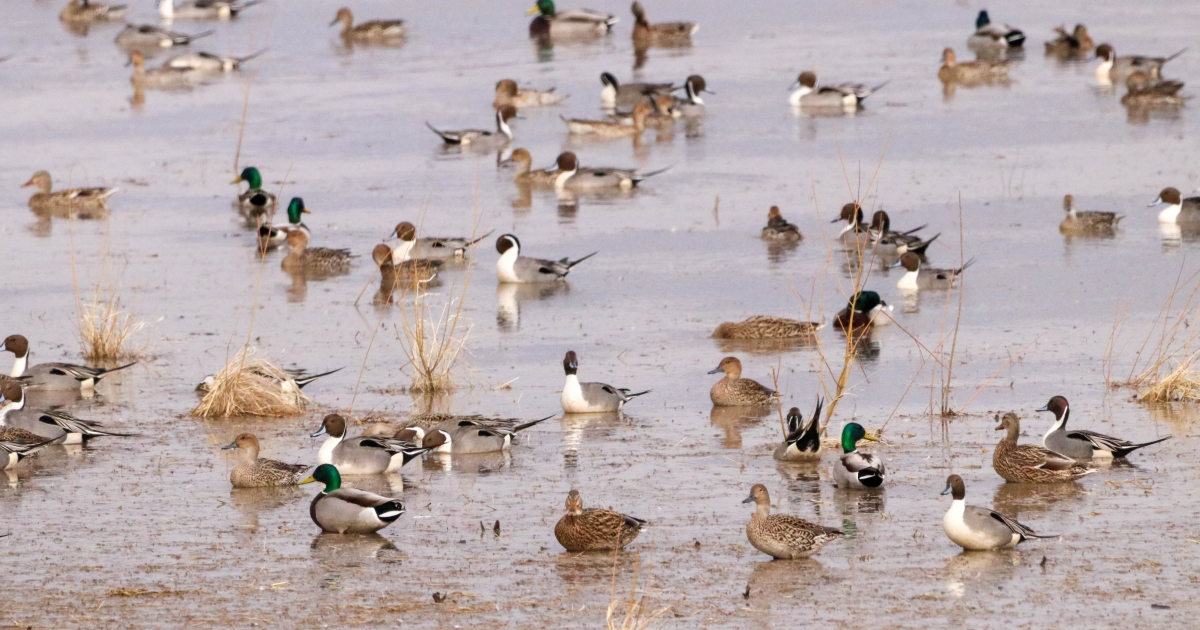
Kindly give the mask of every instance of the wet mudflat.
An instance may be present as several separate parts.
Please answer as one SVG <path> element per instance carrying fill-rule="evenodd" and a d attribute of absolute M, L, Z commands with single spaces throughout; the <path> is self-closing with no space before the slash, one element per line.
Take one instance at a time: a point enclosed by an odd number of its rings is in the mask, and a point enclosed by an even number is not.
<path fill-rule="evenodd" d="M 1040 54 L 1052 26 L 1080 21 L 1123 54 L 1169 54 L 1190 44 L 1198 9 L 1166 3 L 1064 9 L 1019 2 L 992 16 L 1025 28 L 1029 49 L 1007 85 L 958 90 L 948 99 L 936 77 L 940 49 L 964 46 L 977 7 L 909 3 L 853 7 L 790 2 L 743 11 L 671 1 L 648 8 L 652 18 L 700 21 L 693 49 L 654 50 L 635 76 L 626 6 L 592 5 L 621 15 L 616 34 L 599 43 L 540 49 L 525 39 L 526 19 L 518 6 L 355 4 L 358 18 L 405 17 L 411 32 L 404 46 L 343 49 L 327 25 L 337 5 L 267 3 L 193 47 L 227 54 L 270 48 L 243 72 L 185 92 L 134 93 L 111 24 L 77 37 L 57 23 L 58 5 L 24 0 L 5 6 L 0 63 L 4 261 L 0 323 L 34 343 L 34 361 L 78 360 L 72 251 L 81 292 L 110 279 L 143 320 L 152 358 L 103 382 L 98 398 L 67 406 L 82 417 L 144 435 L 48 451 L 11 471 L 0 498 L 0 552 L 10 570 L 0 617 L 19 626 L 553 627 L 602 625 L 614 586 L 620 600 L 636 580 L 663 627 L 794 627 L 800 618 L 827 626 L 1188 627 L 1198 608 L 1190 594 L 1198 548 L 1194 412 L 1182 406 L 1146 407 L 1105 386 L 1105 350 L 1119 308 L 1131 342 L 1113 372 L 1120 377 L 1180 274 L 1195 272 L 1195 243 L 1162 233 L 1148 204 L 1164 186 L 1196 189 L 1195 107 L 1130 122 L 1118 93 L 1097 88 L 1090 63 L 1061 64 Z M 299 418 L 200 420 L 190 417 L 196 383 L 240 348 L 248 335 L 259 352 L 285 366 L 341 370 L 306 390 L 325 409 L 401 424 L 412 413 L 432 410 L 534 419 L 557 411 L 564 351 L 578 351 L 582 379 L 653 391 L 618 416 L 560 416 L 526 433 L 510 454 L 416 461 L 391 478 L 352 478 L 353 486 L 403 498 L 409 512 L 377 537 L 319 536 L 307 513 L 315 488 L 230 491 L 227 443 L 240 432 L 257 433 L 269 458 L 313 462 L 322 410 Z M 747 348 L 708 339 L 716 324 L 762 313 L 830 322 L 852 283 L 828 222 L 852 195 L 888 210 L 897 229 L 925 223 L 943 235 L 928 253 L 933 266 L 959 262 L 960 195 L 963 258 L 979 257 L 965 278 L 951 400 L 965 415 L 939 419 L 940 382 L 913 336 L 930 349 L 952 332 L 959 294 L 897 292 L 898 270 L 873 269 L 866 284 L 895 306 L 896 325 L 876 331 L 831 425 L 884 426 L 887 490 L 875 496 L 833 489 L 828 474 L 832 451 L 819 466 L 779 465 L 770 455 L 781 434 L 777 413 L 711 410 L 707 372 L 726 354 L 740 355 L 748 377 L 767 383 L 776 367 L 785 405 L 807 410 L 832 379 L 816 347 Z M 370 247 L 406 218 L 427 234 L 516 233 L 531 256 L 559 257 L 601 251 L 556 288 L 496 287 L 491 237 L 478 249 L 470 272 L 447 271 L 432 296 L 463 296 L 471 350 L 453 396 L 433 401 L 409 396 L 396 309 L 375 304 Z M 525 111 L 514 132 L 541 167 L 569 148 L 586 164 L 670 169 L 632 194 L 563 204 L 550 193 L 522 194 L 493 154 L 447 152 L 424 126 L 488 126 L 494 81 L 504 77 L 573 95 L 560 107 Z M 1175 436 L 1075 484 L 1034 488 L 1004 483 L 991 469 L 996 410 L 1023 416 L 1023 442 L 1039 442 L 1051 418 L 1031 411 L 1057 393 L 1072 400 L 1072 425 L 1137 440 Z M 267 189 L 306 199 L 314 245 L 351 248 L 361 255 L 350 275 L 306 283 L 279 270 L 280 253 L 259 264 L 252 235 L 233 209 L 232 165 L 247 88 L 249 99 L 240 163 L 263 169 Z M 641 143 L 570 141 L 557 115 L 595 116 L 601 71 L 663 82 L 702 73 L 713 91 L 703 125 Z M 1031 541 L 1012 552 L 963 554 L 942 534 L 943 482 L 950 472 L 965 477 L 969 503 L 993 507 L 1058 540 Z M 741 502 L 754 482 L 768 485 L 778 509 L 848 533 L 808 562 L 771 562 L 748 545 L 743 530 L 752 510 Z M 572 486 L 593 506 L 610 506 L 653 523 L 615 563 L 611 555 L 564 553 L 551 532 Z M 64 185 L 120 185 L 108 219 L 74 221 L 30 213 L 17 186 L 42 167 Z M 786 104 L 786 86 L 813 66 L 826 80 L 892 81 L 855 117 L 797 117 Z M 1056 230 L 1066 192 L 1084 208 L 1126 213 L 1114 239 L 1066 239 Z M 771 249 L 757 237 L 770 205 L 777 205 L 807 236 L 795 249 Z M 828 327 L 819 333 L 821 350 L 838 370 L 842 337 Z M 1189 81 L 1196 63 L 1186 55 L 1172 62 L 1167 75 Z M 138 6 L 132 21 L 154 22 L 151 8 Z M 197 33 L 208 25 L 178 21 L 174 28 Z"/>

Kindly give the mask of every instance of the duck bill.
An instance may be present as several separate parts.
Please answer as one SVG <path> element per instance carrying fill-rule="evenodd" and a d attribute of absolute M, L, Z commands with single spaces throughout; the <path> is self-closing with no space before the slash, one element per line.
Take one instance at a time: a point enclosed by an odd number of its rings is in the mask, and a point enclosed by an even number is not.
<path fill-rule="evenodd" d="M 526 15 L 530 16 L 540 14 L 540 10 L 536 5 L 526 11 Z"/>
<path fill-rule="evenodd" d="M 789 92 L 793 91 L 797 89 L 801 86 L 801 84 L 798 80 L 796 81 L 795 81 L 791 84 L 790 85 L 787 90 Z"/>
<path fill-rule="evenodd" d="M 238 447 L 236 440 L 234 441 L 229 444 L 222 447 L 222 450 L 228 450 L 237 449 Z"/>
<path fill-rule="evenodd" d="M 952 487 L 951 485 L 947 485 L 945 489 L 939 494 L 943 496 L 950 494 L 952 491 Z"/>
<path fill-rule="evenodd" d="M 723 370 L 724 369 L 719 366 L 718 367 L 708 372 L 707 374 L 716 374 L 722 372 Z"/>
<path fill-rule="evenodd" d="M 298 481 L 298 485 L 302 485 L 312 483 L 316 481 L 314 477 L 310 476 L 299 482 Z"/>
<path fill-rule="evenodd" d="M 238 184 L 246 180 L 239 176 L 230 182 L 232 184 Z"/>
<path fill-rule="evenodd" d="M 898 261 L 886 267 L 890 269 L 899 267 L 903 266 L 901 261 Z"/>
<path fill-rule="evenodd" d="M 317 437 L 327 434 L 326 429 L 323 425 L 319 430 L 311 434 L 310 433 L 310 437 Z"/>
<path fill-rule="evenodd" d="M 25 183 L 21 186 L 21 188 L 25 188 L 30 187 L 36 185 L 32 178 L 30 180 Z"/>
<path fill-rule="evenodd" d="M 868 433 L 863 435 L 863 439 L 873 442 L 879 442 L 879 438 L 872 435 Z"/>
<path fill-rule="evenodd" d="M 1048 405 L 1034 410 L 1037 412 L 1045 412 L 1049 411 Z"/>
<path fill-rule="evenodd" d="M 755 500 L 753 495 L 751 495 L 742 501 L 743 504 L 748 503 L 754 502 Z"/>
<path fill-rule="evenodd" d="M 1163 203 L 1161 196 L 1157 198 L 1154 201 L 1147 205 L 1147 207 L 1154 207 Z"/>
<path fill-rule="evenodd" d="M 332 26 L 338 23 L 339 21 L 340 20 L 336 18 L 330 22 L 328 26 Z"/>

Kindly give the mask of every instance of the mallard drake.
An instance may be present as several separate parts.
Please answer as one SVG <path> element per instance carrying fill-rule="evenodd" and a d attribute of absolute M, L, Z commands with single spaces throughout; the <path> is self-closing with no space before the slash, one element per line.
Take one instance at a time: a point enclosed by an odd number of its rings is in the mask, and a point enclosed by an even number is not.
<path fill-rule="evenodd" d="M 800 461 L 811 462 L 820 460 L 820 423 L 819 419 L 823 404 L 823 398 L 818 397 L 815 408 L 810 417 L 809 421 L 805 423 L 798 407 L 791 408 L 787 415 L 787 435 L 784 441 L 778 445 L 773 454 L 774 459 L 781 461 Z"/>
<path fill-rule="evenodd" d="M 601 92 L 601 101 L 602 107 L 609 109 L 617 107 L 633 107 L 658 95 L 665 95 L 670 96 L 678 88 L 671 83 L 633 83 L 623 84 L 618 81 L 614 75 L 608 72 L 603 72 L 600 77 L 603 86 Z"/>
<path fill-rule="evenodd" d="M 793 559 L 808 558 L 830 542 L 844 536 L 841 530 L 817 525 L 794 516 L 781 514 L 770 515 L 770 495 L 763 484 L 756 484 L 750 489 L 750 494 L 742 503 L 755 503 L 756 509 L 746 528 L 747 537 L 752 546 L 775 559 Z"/>
<path fill-rule="evenodd" d="M 163 20 L 182 19 L 229 19 L 237 16 L 242 10 L 260 3 L 262 0 L 249 0 L 245 2 L 236 2 L 232 0 L 184 0 L 178 4 L 173 0 L 158 0 L 158 11 Z"/>
<path fill-rule="evenodd" d="M 309 239 L 308 234 L 303 230 L 296 230 L 288 229 L 287 234 L 287 243 L 290 249 L 281 263 L 281 267 L 286 271 L 305 271 L 329 274 L 339 274 L 348 272 L 351 261 L 356 256 L 347 249 L 337 249 L 321 247 L 312 248 L 308 247 Z"/>
<path fill-rule="evenodd" d="M 86 0 L 71 0 L 64 8 L 59 15 L 61 22 L 86 23 L 101 21 L 117 21 L 123 19 L 128 9 L 127 5 L 116 5 L 93 2 Z"/>
<path fill-rule="evenodd" d="M 852 422 L 844 426 L 841 438 L 843 453 L 834 465 L 831 471 L 835 486 L 845 489 L 856 489 L 860 490 L 875 489 L 882 487 L 885 477 L 885 465 L 878 455 L 857 451 L 857 444 L 860 440 L 879 441 L 876 437 L 869 435 L 860 424 Z"/>
<path fill-rule="evenodd" d="M 466 454 L 474 454 L 506 451 L 510 449 L 515 435 L 519 432 L 537 425 L 553 417 L 553 415 L 544 418 L 516 425 L 509 428 L 503 426 L 483 425 L 472 422 L 460 422 L 453 428 L 432 430 L 425 435 L 422 441 L 422 447 L 441 453 Z"/>
<path fill-rule="evenodd" d="M 803 236 L 797 226 L 784 219 L 778 206 L 771 206 L 768 213 L 768 220 L 766 226 L 762 229 L 761 236 L 762 240 L 796 242 L 803 240 Z"/>
<path fill-rule="evenodd" d="M 893 308 L 880 298 L 879 294 L 873 291 L 861 291 L 856 293 L 849 299 L 847 307 L 840 311 L 834 320 L 834 326 L 841 330 L 848 330 L 863 331 L 870 327 L 890 324 L 891 320 L 890 315 L 882 315 Z"/>
<path fill-rule="evenodd" d="M 128 25 L 117 36 L 115 40 L 117 45 L 127 48 L 167 48 L 175 46 L 187 45 L 196 39 L 210 35 L 215 31 L 210 30 L 194 35 L 174 32 L 152 25 Z"/>
<path fill-rule="evenodd" d="M 263 179 L 257 167 L 250 166 L 244 168 L 239 175 L 230 183 L 237 184 L 245 181 L 248 185 L 248 189 L 238 195 L 239 212 L 248 217 L 264 218 L 268 215 L 273 214 L 277 207 L 277 200 L 275 195 L 262 189 Z"/>
<path fill-rule="evenodd" d="M 1009 65 L 1004 61 L 995 62 L 983 60 L 978 60 L 959 63 L 956 59 L 956 55 L 953 49 L 945 48 L 943 52 L 943 64 L 938 72 L 938 78 L 944 84 L 960 84 L 970 86 L 1006 81 Z"/>
<path fill-rule="evenodd" d="M 92 391 L 97 383 L 109 374 L 133 366 L 135 362 L 112 368 L 98 368 L 62 363 L 50 363 L 27 366 L 30 354 L 28 340 L 20 334 L 7 336 L 0 350 L 14 353 L 15 360 L 10 376 L 14 378 L 23 377 L 28 391 Z"/>
<path fill-rule="evenodd" d="M 1071 482 L 1097 471 L 1093 468 L 1079 464 L 1073 459 L 1035 445 L 1019 445 L 1020 423 L 1015 413 L 1006 413 L 1003 418 L 995 417 L 1001 423 L 996 427 L 997 431 L 1004 430 L 1008 432 L 993 451 L 993 466 L 996 472 L 1007 481 L 1017 483 L 1056 483 Z"/>
<path fill-rule="evenodd" d="M 202 72 L 189 68 L 174 67 L 146 68 L 144 53 L 134 49 L 129 56 L 129 63 L 134 69 L 130 79 L 132 85 L 139 88 L 177 89 L 186 89 L 196 85 L 205 77 Z"/>
<path fill-rule="evenodd" d="M 1004 24 L 991 22 L 989 15 L 986 10 L 981 10 L 977 16 L 975 32 L 968 37 L 967 44 L 970 49 L 984 52 L 1022 47 L 1025 40 L 1024 32 Z"/>
<path fill-rule="evenodd" d="M 669 22 L 653 24 L 649 23 L 646 17 L 644 9 L 640 2 L 634 1 L 630 9 L 636 19 L 632 34 L 632 38 L 635 49 L 645 49 L 653 46 L 662 47 L 678 47 L 691 45 L 691 35 L 698 31 L 700 25 L 690 22 Z"/>
<path fill-rule="evenodd" d="M 1059 231 L 1064 234 L 1081 233 L 1113 232 L 1125 215 L 1119 215 L 1113 212 L 1090 211 L 1078 212 L 1075 207 L 1075 203 L 1072 195 L 1066 194 L 1063 200 L 1063 208 L 1066 213 L 1066 218 L 1059 224 Z"/>
<path fill-rule="evenodd" d="M 52 191 L 52 180 L 50 174 L 44 170 L 34 173 L 28 181 L 21 188 L 36 186 L 39 190 L 30 197 L 28 203 L 29 207 L 36 209 L 52 209 L 61 208 L 87 210 L 96 209 L 107 209 L 106 199 L 117 192 L 119 188 L 75 188 L 56 191 Z"/>
<path fill-rule="evenodd" d="M 559 191 L 570 190 L 575 192 L 624 191 L 630 190 L 646 179 L 666 171 L 670 167 L 640 174 L 637 170 L 602 167 L 594 167 L 580 168 L 576 154 L 566 151 L 557 158 L 557 170 L 555 180 L 555 188 Z"/>
<path fill-rule="evenodd" d="M 379 531 L 398 519 L 405 511 L 405 506 L 398 500 L 355 489 L 341 487 L 341 477 L 337 468 L 329 464 L 320 464 L 312 475 L 298 483 L 305 484 L 317 481 L 324 485 L 323 490 L 315 497 L 310 505 L 310 518 L 325 532 L 343 534 L 369 534 Z"/>
<path fill-rule="evenodd" d="M 991 509 L 965 505 L 965 485 L 960 475 L 950 475 L 947 479 L 945 488 L 941 495 L 952 494 L 953 502 L 943 518 L 943 529 L 950 540 L 964 549 L 970 551 L 987 551 L 1014 547 L 1018 544 L 1030 538 L 1053 538 L 1058 536 L 1037 535 L 1030 528 Z"/>
<path fill-rule="evenodd" d="M 36 444 L 25 444 L 13 442 L 0 441 L 0 462 L 4 462 L 0 470 L 6 470 L 14 466 L 19 462 L 35 454 L 42 449 L 58 441 L 56 440 L 47 440 Z"/>
<path fill-rule="evenodd" d="M 287 211 L 288 225 L 276 226 L 264 224 L 259 226 L 257 242 L 260 251 L 268 251 L 276 249 L 287 240 L 287 232 L 292 229 L 299 230 L 309 230 L 302 220 L 302 214 L 311 213 L 306 207 L 302 198 L 294 197 L 289 203 Z"/>
<path fill-rule="evenodd" d="M 580 493 L 572 488 L 566 500 L 566 514 L 559 520 L 554 529 L 555 538 L 567 551 L 574 552 L 599 551 L 610 551 L 623 548 L 637 538 L 647 521 L 606 509 L 596 508 L 584 508 Z"/>
<path fill-rule="evenodd" d="M 548 260 L 520 256 L 521 245 L 519 239 L 514 234 L 505 234 L 498 238 L 496 248 L 501 255 L 497 262 L 497 276 L 500 283 L 514 283 L 519 284 L 528 283 L 551 282 L 565 279 L 574 267 L 598 253 L 594 252 L 573 261 L 566 257 L 558 260 Z"/>
<path fill-rule="evenodd" d="M 651 106 L 645 102 L 636 104 L 633 112 L 632 125 L 626 125 L 619 121 L 611 120 L 570 119 L 564 116 L 559 116 L 568 127 L 569 133 L 607 139 L 614 139 L 640 136 L 646 128 L 646 121 L 651 112 Z"/>
<path fill-rule="evenodd" d="M 839 108 L 849 111 L 856 111 L 866 98 L 886 85 L 886 81 L 874 87 L 869 87 L 863 84 L 844 82 L 839 84 L 818 86 L 817 75 L 809 70 L 800 74 L 797 79 L 790 87 L 789 103 L 795 107 L 828 108 Z"/>
<path fill-rule="evenodd" d="M 507 160 L 517 164 L 517 171 L 513 178 L 515 183 L 539 187 L 553 187 L 558 173 L 549 169 L 532 170 L 533 159 L 529 151 L 523 148 L 517 148 Z"/>
<path fill-rule="evenodd" d="M 43 443 L 48 438 L 20 428 L 9 426 L 7 422 L 7 417 L 10 412 L 15 412 L 24 408 L 24 388 L 16 382 L 7 381 L 0 384 L 0 441 L 24 445 L 34 445 Z"/>
<path fill-rule="evenodd" d="M 722 359 L 717 368 L 711 370 L 708 374 L 724 373 L 724 377 L 710 388 L 710 398 L 714 406 L 741 406 L 766 405 L 778 402 L 779 398 L 777 392 L 766 387 L 753 380 L 741 378 L 742 368 L 740 361 L 735 357 L 729 356 Z"/>
<path fill-rule="evenodd" d="M 508 121 L 514 118 L 521 118 L 514 107 L 509 104 L 496 109 L 495 115 L 497 131 L 492 131 L 473 129 L 450 131 L 439 130 L 426 121 L 426 126 L 437 135 L 442 138 L 445 144 L 479 147 L 499 147 L 507 144 L 513 140 L 513 133 Z"/>
<path fill-rule="evenodd" d="M 892 267 L 902 267 L 907 271 L 899 280 L 896 285 L 898 289 L 911 291 L 920 290 L 946 290 L 954 286 L 964 271 L 974 263 L 974 258 L 967 260 L 961 267 L 954 269 L 921 268 L 921 257 L 912 251 L 906 251 Z"/>
<path fill-rule="evenodd" d="M 904 232 L 895 232 L 891 230 L 890 218 L 887 212 L 883 210 L 877 210 L 873 215 L 868 229 L 873 247 L 877 254 L 886 255 L 902 255 L 907 252 L 912 252 L 923 255 L 931 244 L 939 237 L 939 233 L 926 240 L 914 234 L 927 226 L 924 224 Z"/>
<path fill-rule="evenodd" d="M 226 450 L 237 449 L 239 462 L 230 473 L 230 482 L 234 488 L 248 488 L 299 485 L 300 475 L 310 466 L 302 464 L 290 464 L 270 459 L 258 457 L 260 448 L 258 439 L 252 433 L 244 433 L 237 436 L 234 441 L 222 448 Z"/>
<path fill-rule="evenodd" d="M 1152 81 L 1143 73 L 1139 71 L 1131 74 L 1126 81 L 1127 92 L 1121 99 L 1121 104 L 1131 109 L 1162 108 L 1171 108 L 1183 106 L 1190 97 L 1181 96 L 1177 93 L 1185 86 L 1182 81 L 1168 80 Z"/>
<path fill-rule="evenodd" d="M 1084 24 L 1076 24 L 1072 32 L 1068 33 L 1063 25 L 1057 27 L 1053 30 L 1059 36 L 1055 39 L 1044 43 L 1046 54 L 1065 58 L 1076 57 L 1088 54 L 1095 48 L 1095 44 Z"/>
<path fill-rule="evenodd" d="M 174 56 L 164 62 L 163 67 L 180 68 L 185 68 L 197 71 L 214 73 L 223 72 L 231 72 L 239 70 L 243 64 L 265 53 L 265 49 L 247 56 L 241 57 L 224 56 L 206 52 L 190 52 Z"/>
<path fill-rule="evenodd" d="M 740 322 L 722 322 L 714 331 L 711 337 L 715 339 L 747 340 L 758 339 L 784 339 L 807 338 L 812 337 L 818 330 L 822 328 L 824 324 L 763 315 L 757 315 Z"/>
<path fill-rule="evenodd" d="M 510 105 L 518 109 L 526 107 L 551 106 L 558 104 L 570 96 L 557 93 L 554 87 L 544 91 L 529 89 L 520 89 L 515 81 L 511 79 L 502 79 L 495 85 L 495 98 L 492 106 L 497 109 L 506 105 Z"/>
<path fill-rule="evenodd" d="M 354 438 L 347 438 L 348 429 L 346 420 L 338 414 L 329 414 L 324 418 L 321 428 L 311 434 L 311 437 L 328 436 L 320 448 L 317 460 L 318 464 L 332 464 L 340 471 L 348 475 L 365 475 L 390 474 L 397 471 L 410 461 L 430 449 L 424 448 L 406 441 L 376 436 L 362 436 Z"/>
<path fill-rule="evenodd" d="M 604 383 L 594 382 L 581 383 L 577 377 L 578 357 L 574 351 L 568 351 L 564 357 L 563 364 L 565 375 L 565 382 L 560 400 L 563 411 L 567 413 L 592 413 L 615 412 L 622 410 L 624 404 L 637 397 L 648 393 L 652 390 L 633 392 L 626 388 L 617 388 Z"/>
<path fill-rule="evenodd" d="M 334 19 L 330 22 L 329 27 L 342 22 L 341 38 L 347 42 L 368 43 L 399 39 L 404 37 L 406 32 L 403 20 L 372 20 L 355 25 L 353 15 L 349 8 L 343 7 L 338 10 Z"/>
<path fill-rule="evenodd" d="M 1096 459 L 1124 458 L 1136 450 L 1168 440 L 1170 436 L 1143 443 L 1134 443 L 1130 441 L 1086 430 L 1067 430 L 1066 425 L 1069 419 L 1070 410 L 1068 401 L 1062 396 L 1053 396 L 1044 407 L 1037 409 L 1038 412 L 1052 412 L 1055 417 L 1055 422 L 1043 438 L 1043 445 L 1048 449 L 1058 454 L 1081 461 Z"/>
<path fill-rule="evenodd" d="M 579 9 L 557 12 L 554 0 L 537 0 L 536 5 L 528 11 L 526 15 L 538 15 L 529 24 L 529 37 L 538 39 L 553 38 L 590 37 L 607 34 L 618 20 L 614 15 L 588 9 Z"/>

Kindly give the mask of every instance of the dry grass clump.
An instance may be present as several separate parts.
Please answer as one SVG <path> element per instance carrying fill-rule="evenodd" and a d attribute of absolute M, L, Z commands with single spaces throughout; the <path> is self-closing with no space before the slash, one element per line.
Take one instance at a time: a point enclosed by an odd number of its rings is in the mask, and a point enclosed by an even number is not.
<path fill-rule="evenodd" d="M 145 322 L 139 320 L 130 312 L 125 310 L 117 293 L 111 286 L 104 290 L 99 285 L 94 288 L 92 300 L 78 304 L 79 318 L 77 324 L 81 347 L 84 356 L 89 362 L 98 363 L 135 359 L 142 355 L 146 348 L 133 348 L 129 343 L 132 336 L 146 326 Z"/>
<path fill-rule="evenodd" d="M 288 374 L 267 360 L 254 358 L 254 348 L 244 348 L 218 373 L 198 406 L 191 411 L 192 416 L 204 417 L 253 416 L 275 417 L 301 415 L 312 405 L 312 401 L 297 388 L 282 386 L 291 380 Z"/>
<path fill-rule="evenodd" d="M 453 289 L 448 293 L 444 304 L 440 308 L 431 304 L 428 290 L 422 285 L 414 283 L 411 303 L 400 303 L 402 324 L 395 327 L 403 351 L 413 371 L 410 392 L 428 393 L 452 391 L 457 387 L 451 373 L 459 363 L 467 342 L 470 326 L 462 317 L 463 301 L 461 296 L 456 299 Z"/>
<path fill-rule="evenodd" d="M 1200 402 L 1200 369 L 1197 369 L 1197 362 L 1200 357 L 1200 351 L 1190 355 L 1165 376 L 1153 383 L 1149 389 L 1139 396 L 1139 400 L 1143 402 Z"/>

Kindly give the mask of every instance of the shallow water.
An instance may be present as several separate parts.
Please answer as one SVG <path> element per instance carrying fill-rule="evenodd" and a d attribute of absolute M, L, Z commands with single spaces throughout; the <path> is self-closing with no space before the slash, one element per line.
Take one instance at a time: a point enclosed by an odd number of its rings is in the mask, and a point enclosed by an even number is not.
<path fill-rule="evenodd" d="M 137 104 L 111 24 L 78 37 L 57 23 L 58 4 L 10 1 L 0 22 L 0 67 L 5 266 L 0 321 L 31 339 L 37 361 L 78 360 L 72 251 L 81 292 L 109 280 L 149 328 L 140 334 L 155 357 L 102 383 L 99 398 L 70 405 L 75 414 L 144 436 L 46 452 L 15 469 L 0 490 L 0 552 L 12 568 L 1 616 L 21 626 L 197 625 L 491 627 L 601 625 L 614 585 L 612 556 L 565 554 L 551 533 L 571 486 L 592 506 L 611 506 L 655 523 L 617 562 L 616 593 L 649 586 L 649 608 L 672 607 L 660 623 L 678 627 L 792 627 L 798 617 L 838 626 L 1188 626 L 1197 606 L 1187 595 L 1197 557 L 1194 412 L 1181 408 L 1148 409 L 1105 387 L 1102 361 L 1118 307 L 1132 341 L 1113 373 L 1121 376 L 1176 280 L 1195 272 L 1194 242 L 1163 237 L 1147 203 L 1165 186 L 1196 189 L 1195 107 L 1130 123 L 1117 95 L 1097 88 L 1090 64 L 1063 65 L 1041 56 L 1041 43 L 1057 23 L 1081 21 L 1122 54 L 1168 54 L 1189 45 L 1200 8 L 1160 2 L 1057 7 L 1022 1 L 991 13 L 1026 30 L 1028 51 L 1008 85 L 959 90 L 948 100 L 936 78 L 940 49 L 953 45 L 961 58 L 977 6 L 918 3 L 774 3 L 744 11 L 672 1 L 646 6 L 651 20 L 693 19 L 703 24 L 692 49 L 652 50 L 638 79 L 678 81 L 699 72 L 713 91 L 703 125 L 642 143 L 570 141 L 558 116 L 598 116 L 598 73 L 633 74 L 627 7 L 598 5 L 621 16 L 615 35 L 596 43 L 540 49 L 526 40 L 522 6 L 491 3 L 403 5 L 366 0 L 353 6 L 358 18 L 404 17 L 412 33 L 403 46 L 341 48 L 328 24 L 335 3 L 266 3 L 227 25 L 176 21 L 177 31 L 218 30 L 193 48 L 240 55 L 268 47 L 244 72 L 186 92 L 147 91 Z M 398 392 L 409 383 L 394 310 L 374 306 L 369 249 L 406 218 L 427 234 L 516 233 L 531 256 L 574 257 L 599 250 L 558 288 L 496 287 L 492 236 L 478 249 L 465 294 L 470 354 L 454 396 L 431 406 L 444 411 L 536 419 L 557 410 L 563 352 L 579 352 L 581 377 L 654 392 L 631 403 L 626 416 L 559 417 L 531 430 L 508 455 L 413 462 L 398 477 L 354 479 L 355 486 L 403 497 L 409 512 L 379 537 L 319 537 L 306 508 L 316 488 L 230 492 L 231 456 L 217 449 L 242 431 L 257 433 L 269 458 L 310 462 L 322 411 L 292 419 L 207 421 L 190 418 L 194 386 L 250 338 L 262 354 L 288 367 L 346 368 L 307 389 L 324 408 L 398 421 L 431 405 Z M 889 211 L 897 229 L 929 223 L 931 265 L 950 266 L 961 258 L 978 257 L 965 280 L 951 399 L 968 413 L 945 425 L 926 414 L 939 400 L 923 351 L 952 330 L 958 293 L 907 300 L 894 288 L 897 271 L 873 270 L 867 284 L 894 305 L 898 325 L 877 331 L 833 420 L 887 428 L 888 489 L 876 497 L 834 490 L 827 468 L 777 464 L 770 455 L 780 436 L 778 417 L 710 409 L 707 372 L 728 352 L 740 355 L 748 377 L 767 382 L 776 367 L 785 404 L 807 410 L 831 377 L 812 345 L 777 351 L 714 342 L 708 336 L 718 323 L 763 313 L 831 321 L 851 284 L 828 222 L 853 194 Z M 493 156 L 446 151 L 424 126 L 488 126 L 494 81 L 506 77 L 573 95 L 562 107 L 529 110 L 513 127 L 540 167 L 569 147 L 586 164 L 670 169 L 630 195 L 561 205 L 551 193 L 523 197 Z M 1175 436 L 1074 485 L 1034 488 L 1004 484 L 990 468 L 995 409 L 1021 413 L 1026 441 L 1039 441 L 1049 417 L 1032 411 L 1056 393 L 1073 401 L 1072 425 L 1139 440 Z M 231 208 L 233 167 L 246 91 L 250 97 L 239 164 L 262 168 L 270 189 L 306 199 L 315 246 L 348 247 L 362 255 L 350 275 L 305 283 L 282 273 L 277 252 L 258 265 L 251 234 Z M 962 555 L 941 531 L 943 479 L 953 471 L 965 477 L 970 503 L 993 506 L 1060 540 L 1029 541 L 1013 552 Z M 746 494 L 753 483 L 767 484 L 777 508 L 848 532 L 808 562 L 769 562 L 745 541 Z M 786 88 L 799 71 L 815 67 L 826 80 L 892 81 L 855 117 L 797 117 L 786 104 Z M 71 221 L 30 213 L 20 183 L 44 167 L 58 185 L 120 185 L 108 219 Z M 1064 239 L 1057 230 L 1064 193 L 1074 194 L 1080 207 L 1127 214 L 1113 240 Z M 770 204 L 800 226 L 807 239 L 793 250 L 772 250 L 757 237 Z M 451 270 L 433 296 L 461 295 L 467 274 Z M 1195 64 L 1185 53 L 1165 73 L 1187 81 Z M 825 328 L 821 350 L 837 356 L 842 337 Z M 132 21 L 154 21 L 148 2 Z"/>

